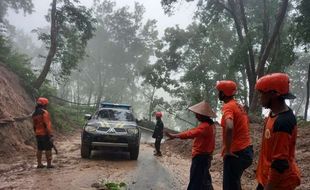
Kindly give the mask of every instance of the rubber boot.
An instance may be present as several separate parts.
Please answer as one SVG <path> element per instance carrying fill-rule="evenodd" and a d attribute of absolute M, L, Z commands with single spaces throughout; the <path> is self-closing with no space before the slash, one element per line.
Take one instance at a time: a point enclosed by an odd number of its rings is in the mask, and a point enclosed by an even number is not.
<path fill-rule="evenodd" d="M 42 151 L 37 150 L 37 155 L 36 153 L 37 159 L 37 168 L 44 168 L 45 167 L 42 163 Z"/>
<path fill-rule="evenodd" d="M 52 151 L 50 150 L 48 151 L 46 151 L 46 156 L 47 164 L 47 168 L 54 168 L 54 166 L 52 164 Z"/>

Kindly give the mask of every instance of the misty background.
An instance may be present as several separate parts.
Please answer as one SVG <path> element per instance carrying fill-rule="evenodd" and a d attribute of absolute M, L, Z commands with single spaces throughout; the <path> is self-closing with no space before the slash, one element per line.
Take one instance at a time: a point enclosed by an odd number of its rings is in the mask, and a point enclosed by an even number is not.
<path fill-rule="evenodd" d="M 102 101 L 117 103 L 126 103 L 132 105 L 136 116 L 140 120 L 154 120 L 153 115 L 154 111 L 163 111 L 165 125 L 178 131 L 193 127 L 196 123 L 192 113 L 187 111 L 188 107 L 203 100 L 209 102 L 217 113 L 219 121 L 221 104 L 217 99 L 217 93 L 214 88 L 216 81 L 226 79 L 237 81 L 239 90 L 236 98 L 249 110 L 251 116 L 262 116 L 253 85 L 260 75 L 275 72 L 287 72 L 291 77 L 291 90 L 298 98 L 288 103 L 300 118 L 308 119 L 307 89 L 308 69 L 310 58 L 307 49 L 309 44 L 307 39 L 302 39 L 299 34 L 303 11 L 301 4 L 307 2 L 300 0 L 291 1 L 284 11 L 282 1 L 273 0 L 260 2 L 252 0 L 235 7 L 213 1 L 119 0 L 114 1 L 94 0 L 80 0 L 80 3 L 61 1 L 56 7 L 56 14 L 61 16 L 59 34 L 54 56 L 50 62 L 50 69 L 46 70 L 46 81 L 44 76 L 39 80 L 52 48 L 50 37 L 51 19 L 51 1 L 33 0 L 22 0 L 33 4 L 32 12 L 9 7 L 2 18 L 7 28 L 8 37 L 15 51 L 26 55 L 29 62 L 26 66 L 34 73 L 33 78 L 38 77 L 35 84 L 38 93 L 49 95 L 74 103 L 96 107 Z M 234 8 L 240 16 L 234 17 L 233 12 Z M 271 49 L 266 49 L 271 40 L 273 44 Z M 282 19 L 278 16 L 281 11 L 285 13 Z M 73 12 L 74 8 L 79 8 L 80 12 Z M 70 14 L 78 16 L 71 19 Z M 278 21 L 283 24 L 277 26 Z M 72 12 L 66 15 L 67 10 Z M 239 10 L 238 6 L 245 8 Z"/>

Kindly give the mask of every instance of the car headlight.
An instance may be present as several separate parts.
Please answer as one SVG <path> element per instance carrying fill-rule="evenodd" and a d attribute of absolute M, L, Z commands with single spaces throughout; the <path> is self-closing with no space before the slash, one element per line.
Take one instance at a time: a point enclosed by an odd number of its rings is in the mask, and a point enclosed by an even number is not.
<path fill-rule="evenodd" d="M 136 128 L 128 128 L 127 130 L 128 134 L 130 134 L 135 135 L 139 133 L 139 130 Z"/>
<path fill-rule="evenodd" d="M 85 131 L 89 132 L 93 132 L 96 131 L 97 128 L 98 127 L 89 125 L 85 127 Z"/>

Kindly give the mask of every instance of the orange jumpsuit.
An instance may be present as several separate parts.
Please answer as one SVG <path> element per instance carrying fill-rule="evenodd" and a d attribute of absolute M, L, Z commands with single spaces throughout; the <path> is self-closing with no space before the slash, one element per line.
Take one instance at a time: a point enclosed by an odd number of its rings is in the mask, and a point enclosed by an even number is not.
<path fill-rule="evenodd" d="M 225 144 L 226 138 L 226 120 L 229 119 L 233 120 L 234 125 L 233 128 L 233 134 L 231 148 L 230 152 L 237 152 L 246 148 L 251 145 L 251 141 L 249 131 L 249 120 L 247 114 L 243 108 L 236 100 L 233 99 L 226 103 L 225 103 L 222 109 L 223 114 L 221 122 L 223 138 L 223 148 L 222 152 L 223 154 L 226 150 Z"/>
<path fill-rule="evenodd" d="M 288 110 L 288 111 L 280 113 L 277 115 L 273 116 L 270 114 L 265 123 L 263 136 L 262 137 L 262 142 L 256 174 L 256 178 L 259 183 L 264 186 L 269 183 L 273 185 L 277 190 L 292 190 L 296 188 L 300 183 L 300 172 L 295 161 L 295 148 L 297 133 L 297 122 L 292 110 Z"/>
<path fill-rule="evenodd" d="M 33 125 L 36 136 L 49 136 L 52 134 L 52 130 L 50 117 L 49 112 L 43 109 L 39 109 L 35 111 L 32 117 L 33 121 Z"/>
<path fill-rule="evenodd" d="M 192 147 L 192 157 L 195 157 L 196 155 L 203 154 L 212 154 L 215 148 L 215 141 L 214 126 L 207 123 L 208 122 L 203 122 L 198 125 L 198 126 L 187 131 L 182 132 L 177 136 L 181 139 L 194 139 L 194 141 Z"/>
<path fill-rule="evenodd" d="M 190 181 L 187 190 L 213 190 L 212 183 L 212 178 L 209 170 L 211 166 L 212 154 L 215 148 L 215 126 L 207 122 L 202 122 L 196 127 L 181 133 L 177 136 L 182 139 L 194 139 L 192 147 L 192 162 L 190 172 Z"/>

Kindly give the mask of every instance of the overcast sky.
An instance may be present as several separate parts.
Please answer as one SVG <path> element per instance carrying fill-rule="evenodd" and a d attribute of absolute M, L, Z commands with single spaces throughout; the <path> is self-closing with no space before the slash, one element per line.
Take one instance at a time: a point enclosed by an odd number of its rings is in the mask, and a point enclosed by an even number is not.
<path fill-rule="evenodd" d="M 153 19 L 157 20 L 157 28 L 161 37 L 166 27 L 171 27 L 177 25 L 181 28 L 185 28 L 192 20 L 196 6 L 196 2 L 188 3 L 183 0 L 176 6 L 174 15 L 170 16 L 164 14 L 163 8 L 161 7 L 160 0 L 115 0 L 117 7 L 128 6 L 133 9 L 135 1 L 143 4 L 145 8 L 144 21 L 148 19 Z M 30 15 L 24 16 L 22 11 L 18 14 L 13 10 L 9 10 L 6 17 L 12 25 L 14 25 L 18 29 L 22 29 L 26 33 L 31 35 L 35 44 L 40 44 L 41 42 L 37 40 L 37 36 L 30 31 L 37 28 L 46 26 L 50 25 L 46 21 L 44 16 L 46 15 L 52 1 L 53 0 L 32 0 L 34 7 L 34 12 Z M 82 4 L 88 7 L 91 7 L 93 3 L 93 0 L 80 0 L 81 4 Z M 159 92 L 160 96 L 164 96 L 167 97 L 164 92 Z"/>
<path fill-rule="evenodd" d="M 172 16 L 165 15 L 160 3 L 160 0 L 115 0 L 118 7 L 124 6 L 128 6 L 133 7 L 135 2 L 143 4 L 146 10 L 145 15 L 144 15 L 146 19 L 155 19 L 158 21 L 157 25 L 161 37 L 165 28 L 173 26 L 177 24 L 182 28 L 185 28 L 191 21 L 194 14 L 195 8 L 196 3 L 187 3 L 183 1 L 176 6 L 176 10 L 174 15 Z M 32 0 L 34 5 L 34 14 L 24 16 L 23 12 L 17 14 L 12 10 L 9 11 L 7 17 L 6 17 L 12 25 L 14 25 L 18 29 L 23 29 L 26 33 L 30 33 L 34 29 L 38 27 L 47 26 L 48 24 L 43 16 L 46 14 L 52 0 Z M 88 7 L 91 7 L 93 0 L 80 0 L 81 4 L 82 4 Z"/>

